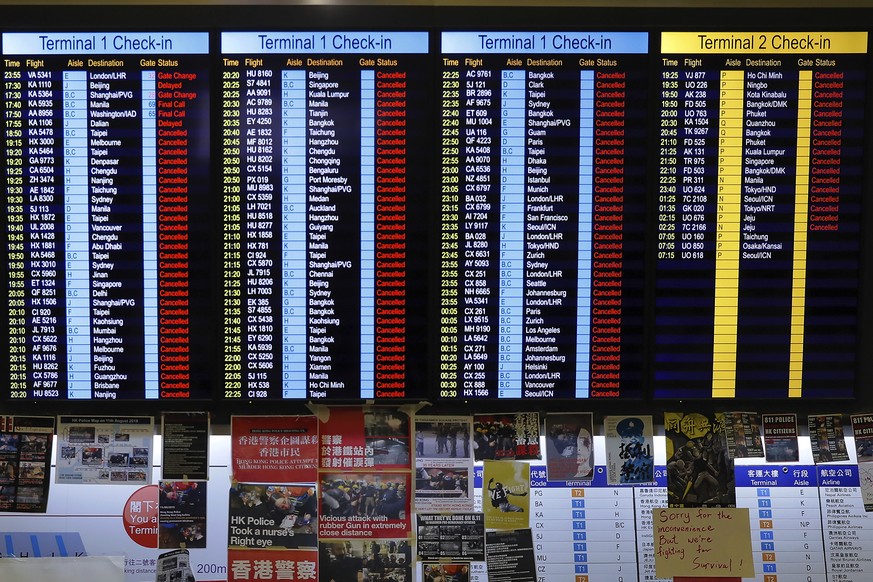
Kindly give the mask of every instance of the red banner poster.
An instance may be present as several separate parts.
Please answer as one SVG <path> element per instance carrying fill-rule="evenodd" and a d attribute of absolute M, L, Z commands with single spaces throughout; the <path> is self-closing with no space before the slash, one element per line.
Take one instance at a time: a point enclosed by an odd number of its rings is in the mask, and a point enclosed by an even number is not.
<path fill-rule="evenodd" d="M 319 475 L 320 497 L 318 533 L 320 539 L 382 539 L 404 537 L 410 533 L 411 453 L 410 416 L 396 406 L 338 406 L 328 408 L 320 424 Z"/>
<path fill-rule="evenodd" d="M 233 416 L 231 423 L 231 449 L 233 477 L 237 482 L 254 483 L 294 483 L 316 482 L 318 455 L 318 426 L 315 416 Z"/>
<path fill-rule="evenodd" d="M 248 582 L 254 580 L 265 582 L 295 581 L 301 582 L 318 580 L 317 568 L 318 554 L 317 549 L 307 550 L 241 550 L 229 549 L 228 554 L 228 582 Z"/>
<path fill-rule="evenodd" d="M 386 406 L 350 407 L 329 407 L 329 417 L 320 425 L 320 466 L 321 471 L 334 470 L 410 470 L 411 465 L 410 448 L 410 424 L 409 415 L 395 407 Z"/>

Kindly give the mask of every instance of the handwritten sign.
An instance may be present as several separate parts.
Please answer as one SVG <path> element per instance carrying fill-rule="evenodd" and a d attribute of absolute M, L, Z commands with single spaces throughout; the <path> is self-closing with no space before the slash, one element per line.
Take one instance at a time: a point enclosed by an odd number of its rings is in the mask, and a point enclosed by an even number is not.
<path fill-rule="evenodd" d="M 659 579 L 680 576 L 715 578 L 722 577 L 734 577 L 751 578 L 755 576 L 751 545 L 750 522 L 748 508 L 697 508 L 675 509 L 654 509 L 654 530 L 656 575 Z"/>

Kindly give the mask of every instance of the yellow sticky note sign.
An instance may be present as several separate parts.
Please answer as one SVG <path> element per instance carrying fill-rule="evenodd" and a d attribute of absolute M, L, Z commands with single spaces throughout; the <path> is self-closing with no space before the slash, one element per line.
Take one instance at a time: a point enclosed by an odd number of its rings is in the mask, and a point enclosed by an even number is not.
<path fill-rule="evenodd" d="M 653 510 L 653 517 L 656 577 L 667 578 L 680 576 L 697 577 L 734 577 L 751 578 L 755 576 L 752 552 L 749 510 L 745 508 L 659 508 Z"/>

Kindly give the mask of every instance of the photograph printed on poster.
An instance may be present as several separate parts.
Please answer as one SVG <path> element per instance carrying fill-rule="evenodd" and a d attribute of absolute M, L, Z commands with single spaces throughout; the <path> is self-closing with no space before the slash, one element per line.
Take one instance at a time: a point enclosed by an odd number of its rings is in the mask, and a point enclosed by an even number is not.
<path fill-rule="evenodd" d="M 151 454 L 154 436 L 154 419 L 150 417 L 123 417 L 99 416 L 89 417 L 61 416 L 58 423 L 58 460 L 56 470 L 56 482 L 66 484 L 145 484 L 151 481 Z"/>
<path fill-rule="evenodd" d="M 423 582 L 470 582 L 470 570 L 471 566 L 469 562 L 461 562 L 454 561 L 434 563 L 424 562 L 421 565 Z"/>
<path fill-rule="evenodd" d="M 594 474 L 593 413 L 550 413 L 545 416 L 545 430 L 546 464 L 547 473 L 549 481 L 592 480 Z"/>
<path fill-rule="evenodd" d="M 0 485 L 10 485 L 17 482 L 19 471 L 19 445 L 21 435 L 17 434 L 4 433 L 0 433 Z"/>
<path fill-rule="evenodd" d="M 324 472 L 319 475 L 321 496 L 318 534 L 320 538 L 338 538 L 349 537 L 361 531 L 369 531 L 369 524 L 379 524 L 372 529 L 373 537 L 388 538 L 408 534 L 410 527 L 410 474 L 406 472 L 389 473 Z"/>
<path fill-rule="evenodd" d="M 319 420 L 318 428 L 320 445 L 318 449 L 319 459 L 318 467 L 322 470 L 371 470 L 375 468 L 382 470 L 410 470 L 412 453 L 409 415 L 397 407 L 385 406 L 332 406 L 324 408 L 325 416 Z"/>
<path fill-rule="evenodd" d="M 473 445 L 475 461 L 494 460 L 536 460 L 541 458 L 540 444 L 540 428 L 539 413 L 529 413 L 473 415 Z"/>
<path fill-rule="evenodd" d="M 767 462 L 799 462 L 799 456 L 797 414 L 762 414 L 762 428 L 764 439 L 765 458 Z"/>
<path fill-rule="evenodd" d="M 314 483 L 286 484 L 278 485 L 234 483 L 230 490 L 229 521 L 229 546 L 249 548 L 281 548 L 292 549 L 304 547 L 315 548 L 318 523 L 318 499 Z"/>
<path fill-rule="evenodd" d="M 820 463 L 848 461 L 849 457 L 844 435 L 842 419 L 842 414 L 826 414 L 824 415 L 808 415 L 808 426 L 810 441 L 814 462 Z"/>
<path fill-rule="evenodd" d="M 761 436 L 761 415 L 756 412 L 725 412 L 725 434 L 727 450 L 730 458 L 743 458 L 764 457 L 763 442 Z"/>
<path fill-rule="evenodd" d="M 376 406 L 364 408 L 364 423 L 365 449 L 373 460 L 373 467 L 407 465 L 411 462 L 410 449 L 410 423 L 408 415 L 393 407 Z"/>
<path fill-rule="evenodd" d="M 345 540 L 319 541 L 319 581 L 324 582 L 368 581 L 373 582 L 412 582 L 412 549 L 407 539 L 391 539 L 363 540 Z"/>
<path fill-rule="evenodd" d="M 0 511 L 12 511 L 16 509 L 16 503 L 17 487 L 14 485 L 0 485 Z"/>
<path fill-rule="evenodd" d="M 11 454 L 17 454 L 19 450 L 20 435 L 11 433 L 0 433 L 0 455 Z"/>
<path fill-rule="evenodd" d="M 159 532 L 158 547 L 163 549 L 176 548 L 206 548 L 206 523 L 207 491 L 205 482 L 161 481 L 159 485 L 159 505 L 158 510 Z"/>
<path fill-rule="evenodd" d="M 416 483 L 415 494 L 417 503 L 424 499 L 471 499 L 470 490 L 470 467 L 452 467 L 422 468 L 416 470 Z"/>
<path fill-rule="evenodd" d="M 416 460 L 429 459 L 443 459 L 470 458 L 471 417 L 416 416 L 414 421 L 415 431 L 415 452 Z"/>
<path fill-rule="evenodd" d="M 50 475 L 51 452 L 55 421 L 54 417 L 0 416 L 0 422 L 4 430 L 0 434 L 0 511 L 17 512 L 45 512 L 47 506 Z"/>
<path fill-rule="evenodd" d="M 13 460 L 0 460 L 0 485 L 6 485 L 13 484 L 16 482 L 18 474 L 17 463 Z"/>
<path fill-rule="evenodd" d="M 190 564 L 190 556 L 187 549 L 181 549 L 165 553 L 158 556 L 156 567 L 156 582 L 194 582 L 195 578 L 192 572 Z"/>
<path fill-rule="evenodd" d="M 470 446 L 470 437 L 472 430 L 472 416 L 416 416 L 414 424 L 416 449 L 415 464 L 415 505 L 418 511 L 434 513 L 445 512 L 469 512 L 473 510 L 474 501 L 471 489 L 471 477 L 473 470 L 472 450 Z"/>

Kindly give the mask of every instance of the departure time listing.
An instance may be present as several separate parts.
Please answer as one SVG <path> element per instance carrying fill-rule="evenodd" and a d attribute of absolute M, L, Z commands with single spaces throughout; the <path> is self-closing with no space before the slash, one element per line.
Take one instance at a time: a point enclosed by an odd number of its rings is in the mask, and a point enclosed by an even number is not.
<path fill-rule="evenodd" d="M 206 196 L 209 179 L 209 120 L 208 35 L 204 33 L 7 33 L 3 34 L 6 221 L 10 354 L 7 373 L 12 399 L 165 399 L 209 397 L 208 365 L 192 349 L 192 340 L 209 321 L 209 302 L 192 302 L 190 297 L 207 296 L 208 266 L 192 259 L 209 253 L 206 221 L 192 222 L 192 216 L 207 216 Z"/>
<path fill-rule="evenodd" d="M 425 230 L 424 196 L 429 162 L 414 142 L 429 135 L 425 112 L 428 34 L 397 32 L 331 32 L 277 33 L 222 33 L 222 93 L 221 122 L 223 209 L 224 398 L 303 399 L 401 398 L 423 396 L 424 318 L 426 237 L 412 235 Z"/>
<path fill-rule="evenodd" d="M 655 396 L 663 398 L 714 397 L 780 398 L 791 397 L 850 397 L 854 394 L 863 162 L 862 157 L 867 33 L 779 33 L 663 33 L 661 58 L 656 283 Z"/>
<path fill-rule="evenodd" d="M 441 398 L 607 398 L 640 396 L 641 364 L 646 107 L 647 33 L 446 32 L 442 34 L 441 113 L 439 360 Z"/>

